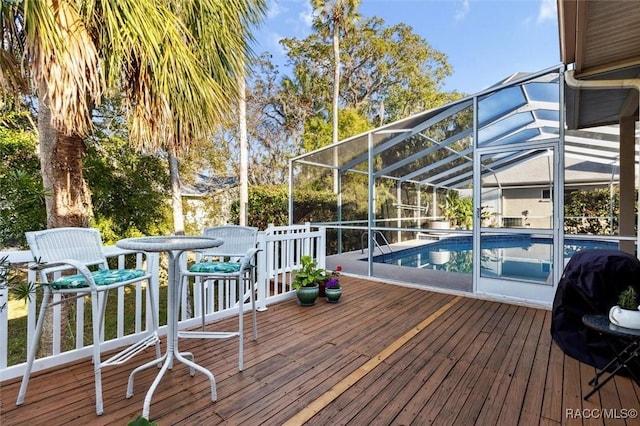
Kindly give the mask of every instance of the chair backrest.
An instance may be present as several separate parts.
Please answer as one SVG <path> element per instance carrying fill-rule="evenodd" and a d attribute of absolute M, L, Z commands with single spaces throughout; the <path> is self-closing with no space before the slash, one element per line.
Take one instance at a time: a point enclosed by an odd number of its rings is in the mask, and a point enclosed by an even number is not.
<path fill-rule="evenodd" d="M 72 259 L 83 263 L 88 266 L 91 265 L 99 265 L 106 266 L 106 256 L 103 247 L 99 231 L 92 228 L 55 228 L 41 231 L 26 232 L 25 235 L 34 259 L 46 263 L 52 263 L 67 259 Z"/>
<path fill-rule="evenodd" d="M 250 249 L 255 248 L 257 244 L 258 228 L 234 225 L 223 225 L 225 226 L 208 227 L 204 229 L 203 236 L 220 238 L 224 241 L 222 245 L 211 249 L 207 249 L 204 254 L 209 255 L 241 256 L 245 255 Z"/>

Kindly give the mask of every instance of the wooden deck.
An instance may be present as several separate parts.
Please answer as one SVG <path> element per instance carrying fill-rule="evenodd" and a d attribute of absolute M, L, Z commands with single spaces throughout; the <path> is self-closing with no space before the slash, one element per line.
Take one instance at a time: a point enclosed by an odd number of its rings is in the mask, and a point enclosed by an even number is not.
<path fill-rule="evenodd" d="M 208 379 L 199 372 L 192 378 L 180 363 L 167 373 L 152 399 L 150 418 L 160 425 L 260 425 L 302 424 L 315 425 L 407 425 L 444 424 L 448 425 L 539 424 L 637 424 L 637 419 L 603 419 L 607 416 L 626 417 L 625 410 L 640 410 L 640 387 L 627 378 L 617 377 L 586 401 L 581 398 L 595 369 L 564 355 L 550 338 L 550 311 L 465 298 L 345 277 L 342 302 L 331 305 L 320 299 L 314 307 L 300 307 L 293 299 L 276 305 L 258 314 L 259 341 L 250 341 L 250 331 L 246 330 L 245 371 L 237 372 L 237 340 L 181 340 L 181 349 L 193 351 L 197 362 L 216 374 L 218 402 L 210 402 Z M 125 399 L 128 372 L 136 365 L 151 358 L 152 350 L 128 364 L 103 370 L 104 415 L 95 416 L 92 367 L 89 361 L 32 376 L 24 406 L 14 406 L 20 380 L 1 383 L 0 424 L 4 426 L 23 424 L 35 425 L 92 424 L 125 425 L 141 413 L 144 396 L 157 371 L 151 368 L 137 376 L 133 398 Z M 224 327 L 228 320 L 213 325 Z"/>

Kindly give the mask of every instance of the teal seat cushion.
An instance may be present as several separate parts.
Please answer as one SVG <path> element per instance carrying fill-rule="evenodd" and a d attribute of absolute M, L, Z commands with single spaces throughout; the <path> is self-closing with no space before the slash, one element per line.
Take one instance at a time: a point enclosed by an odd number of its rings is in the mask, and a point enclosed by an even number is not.
<path fill-rule="evenodd" d="M 106 269 L 102 270 L 93 271 L 92 275 L 96 285 L 98 286 L 115 284 L 141 277 L 147 273 L 143 270 L 135 269 L 121 269 L 117 270 Z M 57 290 L 89 287 L 88 282 L 82 274 L 76 274 L 61 277 L 50 283 L 51 287 Z"/>
<path fill-rule="evenodd" d="M 189 268 L 189 272 L 204 273 L 232 273 L 240 271 L 241 264 L 237 262 L 225 262 L 211 261 L 207 261 L 203 262 L 196 263 Z"/>

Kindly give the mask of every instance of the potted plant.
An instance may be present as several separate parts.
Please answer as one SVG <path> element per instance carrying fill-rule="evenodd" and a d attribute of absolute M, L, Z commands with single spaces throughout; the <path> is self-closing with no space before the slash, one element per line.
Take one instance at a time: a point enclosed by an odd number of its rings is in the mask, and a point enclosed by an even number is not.
<path fill-rule="evenodd" d="M 456 228 L 457 226 L 459 197 L 457 191 L 452 191 L 447 194 L 446 199 L 446 203 L 439 206 L 443 212 L 444 217 L 449 223 L 450 227 Z"/>
<path fill-rule="evenodd" d="M 324 269 L 317 267 L 317 264 L 310 255 L 301 256 L 301 263 L 302 267 L 294 273 L 294 279 L 292 283 L 292 287 L 296 292 L 300 306 L 309 306 L 314 305 L 319 293 L 319 283 L 326 278 Z"/>
<path fill-rule="evenodd" d="M 447 193 L 445 204 L 440 206 L 443 211 L 445 219 L 449 221 L 451 226 L 455 228 L 459 226 L 465 229 L 471 229 L 473 220 L 473 202 L 471 198 L 461 198 L 458 192 L 454 190 Z"/>
<path fill-rule="evenodd" d="M 319 292 L 318 296 L 321 297 L 325 297 L 326 295 L 325 291 L 326 283 L 329 281 L 330 277 L 330 276 L 325 274 L 325 276 L 321 279 L 318 282 L 319 288 Z"/>
<path fill-rule="evenodd" d="M 446 230 L 450 229 L 450 221 L 447 219 L 430 219 L 427 224 L 429 229 L 438 230 Z"/>
<path fill-rule="evenodd" d="M 611 323 L 623 327 L 636 329 L 640 329 L 640 306 L 638 306 L 638 296 L 637 292 L 633 286 L 629 286 L 618 295 L 618 304 L 610 309 L 609 316 Z"/>
<path fill-rule="evenodd" d="M 126 425 L 129 426 L 158 426 L 158 424 L 154 422 L 152 422 L 146 418 L 139 415 L 135 420 L 131 421 Z"/>
<path fill-rule="evenodd" d="M 327 302 L 332 303 L 337 303 L 341 296 L 342 292 L 342 288 L 339 279 L 339 275 L 342 268 L 341 266 L 337 266 L 336 270 L 331 273 L 331 275 L 327 275 L 328 279 L 325 284 L 325 294 Z"/>

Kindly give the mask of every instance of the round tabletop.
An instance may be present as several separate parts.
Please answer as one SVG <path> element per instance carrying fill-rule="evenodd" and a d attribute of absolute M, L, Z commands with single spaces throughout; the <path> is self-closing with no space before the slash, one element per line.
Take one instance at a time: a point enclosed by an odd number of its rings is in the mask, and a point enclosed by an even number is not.
<path fill-rule="evenodd" d="M 582 321 L 584 325 L 590 328 L 603 333 L 619 337 L 630 339 L 640 339 L 640 329 L 634 329 L 623 327 L 621 327 L 611 323 L 607 315 L 588 314 L 583 316 Z"/>
<path fill-rule="evenodd" d="M 190 250 L 205 249 L 219 246 L 223 244 L 223 240 L 219 238 L 214 238 L 202 236 L 149 236 L 147 237 L 136 237 L 119 240 L 116 244 L 117 247 L 125 249 L 152 252 L 158 252 L 174 250 Z"/>

